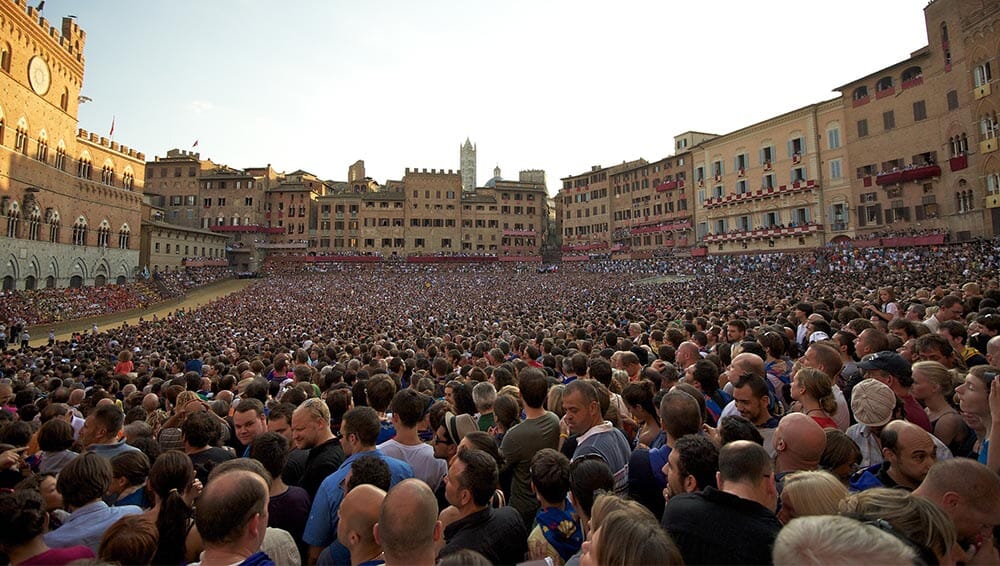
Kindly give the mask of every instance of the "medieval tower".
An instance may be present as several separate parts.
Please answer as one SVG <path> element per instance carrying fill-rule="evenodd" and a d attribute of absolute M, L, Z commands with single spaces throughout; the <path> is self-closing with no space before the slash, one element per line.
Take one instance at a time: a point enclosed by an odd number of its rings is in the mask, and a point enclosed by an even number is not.
<path fill-rule="evenodd" d="M 463 192 L 471 192 L 475 191 L 476 185 L 476 146 L 472 144 L 468 138 L 460 149 L 460 167 Z"/>

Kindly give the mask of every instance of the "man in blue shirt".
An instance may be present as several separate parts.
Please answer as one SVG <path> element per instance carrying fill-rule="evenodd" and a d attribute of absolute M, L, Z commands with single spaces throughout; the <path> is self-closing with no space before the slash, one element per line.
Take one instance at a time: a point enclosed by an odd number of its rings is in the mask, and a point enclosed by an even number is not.
<path fill-rule="evenodd" d="M 408 463 L 385 455 L 375 447 L 380 430 L 379 417 L 371 407 L 357 407 L 344 414 L 341 427 L 341 445 L 347 458 L 336 472 L 327 477 L 322 483 L 314 499 L 302 539 L 310 545 L 309 564 L 314 564 L 325 547 L 330 546 L 330 561 L 335 564 L 350 564 L 350 555 L 348 550 L 337 541 L 338 513 L 341 502 L 345 494 L 345 481 L 352 468 L 352 463 L 360 457 L 374 454 L 381 458 L 388 464 L 391 474 L 391 486 L 414 475 Z"/>

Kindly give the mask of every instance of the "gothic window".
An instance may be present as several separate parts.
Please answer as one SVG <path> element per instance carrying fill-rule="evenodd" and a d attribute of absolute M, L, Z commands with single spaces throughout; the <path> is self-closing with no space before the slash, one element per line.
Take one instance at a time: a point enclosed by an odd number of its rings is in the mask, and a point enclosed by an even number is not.
<path fill-rule="evenodd" d="M 77 220 L 73 227 L 72 241 L 73 245 L 79 245 L 81 246 L 86 245 L 87 231 L 87 224 L 85 218 L 81 216 Z"/>

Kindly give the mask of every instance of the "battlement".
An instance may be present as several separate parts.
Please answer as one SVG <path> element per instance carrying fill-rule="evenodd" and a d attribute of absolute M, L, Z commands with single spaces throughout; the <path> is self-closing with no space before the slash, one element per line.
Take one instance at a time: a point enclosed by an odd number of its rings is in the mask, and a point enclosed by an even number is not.
<path fill-rule="evenodd" d="M 416 168 L 405 168 L 405 175 L 458 175 L 460 171 L 456 171 L 451 169 L 446 170 L 444 169 L 439 170 L 432 168 L 429 172 L 427 168 L 420 169 Z"/>
<path fill-rule="evenodd" d="M 177 148 L 168 150 L 165 159 L 158 156 L 155 157 L 155 161 L 170 159 L 186 158 L 192 160 L 200 160 L 200 153 L 198 152 L 178 149 Z"/>
<path fill-rule="evenodd" d="M 26 0 L 7 0 L 4 4 L 5 12 L 27 19 L 40 28 L 42 33 L 66 51 L 71 58 L 82 65 L 84 61 L 83 52 L 86 39 L 86 34 L 80 27 L 73 18 L 63 17 L 61 29 L 51 25 L 47 19 L 42 17 L 35 6 L 28 5 Z M 13 5 L 15 10 L 8 9 Z"/>
<path fill-rule="evenodd" d="M 76 139 L 101 146 L 111 151 L 122 154 L 122 156 L 145 162 L 145 157 L 144 153 L 137 151 L 133 148 L 111 141 L 107 138 L 81 128 L 78 131 Z"/>

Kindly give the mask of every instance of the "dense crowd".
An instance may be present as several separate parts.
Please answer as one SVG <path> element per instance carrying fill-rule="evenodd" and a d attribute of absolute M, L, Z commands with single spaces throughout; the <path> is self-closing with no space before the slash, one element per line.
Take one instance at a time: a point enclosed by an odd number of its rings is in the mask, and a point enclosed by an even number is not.
<path fill-rule="evenodd" d="M 19 291 L 0 291 L 0 321 L 22 320 L 28 326 L 103 315 L 124 310 L 144 307 L 162 299 L 157 291 L 142 281 L 123 285 L 108 285 L 97 287 L 25 290 Z"/>
<path fill-rule="evenodd" d="M 152 276 L 162 284 L 164 290 L 162 294 L 164 298 L 171 298 L 183 296 L 185 292 L 193 288 L 210 284 L 233 276 L 232 271 L 226 266 L 206 266 L 204 267 L 188 267 L 170 272 L 156 272 Z"/>
<path fill-rule="evenodd" d="M 0 407 L 0 547 L 13 564 L 62 564 L 85 557 L 126 564 L 507 564 L 546 559 L 555 564 L 653 564 L 1000 563 L 995 534 L 1000 518 L 1000 386 L 995 386 L 1000 362 L 1000 241 L 978 241 L 934 247 L 897 249 L 831 247 L 805 253 L 569 263 L 543 273 L 528 265 L 477 264 L 333 263 L 317 266 L 289 262 L 243 290 L 194 309 L 38 348 L 8 349 L 3 358 Z"/>

